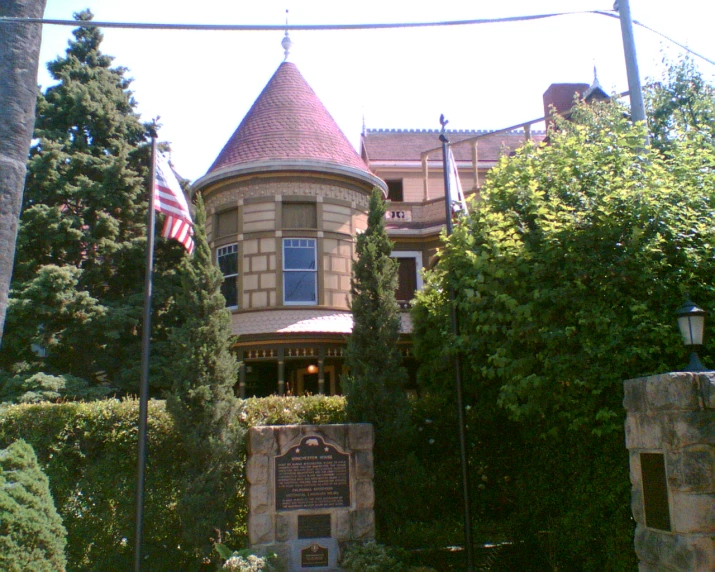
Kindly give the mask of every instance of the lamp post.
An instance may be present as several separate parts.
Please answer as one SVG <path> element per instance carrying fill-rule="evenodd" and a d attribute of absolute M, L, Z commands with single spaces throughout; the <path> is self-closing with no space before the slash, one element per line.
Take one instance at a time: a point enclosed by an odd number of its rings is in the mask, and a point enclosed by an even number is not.
<path fill-rule="evenodd" d="M 685 346 L 691 349 L 690 360 L 688 365 L 685 371 L 694 372 L 699 372 L 710 371 L 701 362 L 698 356 L 695 348 L 703 345 L 703 339 L 705 319 L 706 312 L 688 299 L 676 312 L 679 327 L 683 340 Z"/>

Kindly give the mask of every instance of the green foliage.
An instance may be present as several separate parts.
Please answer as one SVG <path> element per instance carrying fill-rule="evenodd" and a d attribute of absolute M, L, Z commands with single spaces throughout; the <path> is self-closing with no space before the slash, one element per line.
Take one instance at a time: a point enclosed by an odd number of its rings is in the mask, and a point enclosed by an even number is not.
<path fill-rule="evenodd" d="M 405 429 L 408 412 L 405 389 L 406 372 L 401 363 L 402 359 L 397 345 L 400 328 L 399 310 L 394 294 L 397 283 L 397 263 L 390 258 L 392 245 L 385 228 L 385 204 L 380 190 L 376 188 L 372 192 L 369 209 L 367 230 L 358 236 L 356 248 L 357 259 L 353 264 L 353 275 L 351 279 L 351 305 L 354 325 L 347 344 L 346 359 L 350 372 L 344 388 L 347 399 L 347 414 L 351 422 L 371 422 L 375 428 L 377 452 L 383 446 L 383 442 L 398 438 Z"/>
<path fill-rule="evenodd" d="M 136 474 L 138 400 L 107 400 L 87 403 L 69 402 L 56 404 L 44 403 L 0 406 L 0 448 L 22 437 L 35 448 L 40 464 L 50 479 L 51 491 L 68 532 L 67 558 L 70 570 L 128 570 L 132 568 Z M 185 529 L 194 529 L 195 521 L 203 518 L 203 508 L 197 506 L 195 514 L 187 514 L 178 508 L 186 491 L 182 472 L 187 465 L 187 456 L 195 452 L 186 445 L 180 427 L 161 401 L 150 400 L 149 404 L 144 543 L 145 567 L 153 571 L 197 570 L 203 558 L 205 537 L 199 538 L 197 544 L 187 544 Z M 249 427 L 269 420 L 277 424 L 289 423 L 344 422 L 344 399 L 340 397 L 313 396 L 279 398 L 251 399 L 241 403 L 235 419 L 240 426 L 239 437 Z M 235 546 L 241 546 L 245 541 L 246 509 L 243 473 L 246 455 L 242 438 L 233 443 L 233 475 L 221 485 L 227 488 L 216 492 L 235 510 L 233 528 L 224 538 Z M 207 475 L 216 470 L 211 456 L 201 456 L 207 464 Z"/>
<path fill-rule="evenodd" d="M 338 424 L 347 422 L 346 415 L 346 399 L 341 396 L 312 395 L 312 396 L 289 397 L 273 396 L 262 398 L 250 398 L 245 400 L 243 409 L 240 415 L 241 422 L 249 427 L 261 425 L 324 424 Z"/>
<path fill-rule="evenodd" d="M 183 533 L 186 545 L 200 547 L 199 555 L 211 554 L 210 536 L 217 530 L 222 536 L 230 535 L 241 509 L 234 484 L 240 477 L 240 466 L 236 451 L 243 439 L 243 429 L 239 424 L 239 403 L 232 391 L 237 379 L 238 365 L 235 357 L 230 351 L 231 333 L 231 317 L 220 290 L 223 275 L 213 263 L 205 232 L 205 212 L 202 200 L 198 195 L 194 217 L 194 251 L 192 256 L 184 258 L 179 272 L 182 282 L 180 291 L 176 295 L 175 310 L 184 317 L 180 326 L 173 328 L 163 352 L 174 357 L 166 374 L 173 377 L 174 383 L 167 401 L 167 409 L 176 421 L 187 456 L 181 470 L 181 495 L 177 510 L 184 523 Z"/>
<path fill-rule="evenodd" d="M 92 386 L 85 380 L 69 375 L 61 375 L 55 376 L 42 373 L 30 374 L 8 375 L 0 371 L 0 402 L 9 403 L 36 403 L 44 401 L 67 401 L 103 399 L 111 392 L 110 388 L 103 386 Z"/>
<path fill-rule="evenodd" d="M 22 437 L 34 447 L 40 464 L 50 480 L 50 487 L 58 511 L 62 517 L 68 534 L 67 556 L 69 570 L 130 570 L 133 564 L 134 505 L 137 464 L 137 432 L 138 402 L 109 400 L 86 403 L 37 404 L 0 407 L 0 447 Z M 145 542 L 146 567 L 153 570 L 189 569 L 190 558 L 181 546 L 181 523 L 175 512 L 178 493 L 178 474 L 185 453 L 177 445 L 179 434 L 161 402 L 149 401 L 148 460 L 146 477 Z"/>
<path fill-rule="evenodd" d="M 24 572 L 28 570 L 40 572 L 57 572 L 65 569 L 66 561 L 64 552 L 66 543 L 66 531 L 54 506 L 47 479 L 40 468 L 32 447 L 21 439 L 0 451 L 0 568 L 8 572 Z"/>
<path fill-rule="evenodd" d="M 98 28 L 78 27 L 65 55 L 47 64 L 56 83 L 39 95 L 36 113 L 35 144 L 31 148 L 4 345 L 0 363 L 7 371 L 77 376 L 93 384 L 108 379 L 113 386 L 134 392 L 138 386 L 143 286 L 146 245 L 147 188 L 149 157 L 146 128 L 138 119 L 125 68 L 111 68 L 112 58 L 99 51 L 102 35 Z M 171 294 L 175 286 L 175 267 L 183 255 L 180 248 L 157 242 L 154 288 L 154 339 L 161 340 L 176 317 L 171 311 Z M 90 11 L 75 14 L 80 22 L 92 19 Z"/>
<path fill-rule="evenodd" d="M 497 507 L 502 497 L 506 521 L 556 568 L 627 569 L 634 567 L 627 459 L 623 445 L 622 383 L 625 379 L 682 368 L 686 360 L 672 314 L 687 293 L 710 311 L 715 305 L 713 245 L 715 241 L 715 157 L 708 125 L 701 129 L 697 113 L 654 123 L 663 144 L 643 149 L 644 129 L 632 125 L 623 109 L 611 104 L 578 107 L 571 122 L 560 121 L 547 146 L 527 145 L 491 171 L 470 219 L 460 223 L 446 243 L 437 269 L 429 274 L 414 313 L 416 348 L 426 360 L 419 377 L 424 390 L 449 395 L 439 376 L 443 361 L 457 349 L 463 354 L 466 401 L 477 415 L 469 424 L 470 457 L 473 469 L 472 488 L 478 513 L 485 506 Z M 450 286 L 458 293 L 456 304 L 462 330 L 457 340 L 446 335 L 447 301 L 444 294 Z M 652 100 L 665 109 L 664 91 Z M 709 345 L 704 351 L 706 364 L 713 359 Z M 501 445 L 488 436 L 496 429 Z M 497 430 L 495 424 L 503 412 L 507 415 Z M 713 339 L 711 323 L 705 339 Z M 669 85 L 672 94 L 683 86 Z"/>
<path fill-rule="evenodd" d="M 364 544 L 355 544 L 350 546 L 345 550 L 345 554 L 341 563 L 342 568 L 348 572 L 396 572 L 406 570 L 405 566 L 401 563 L 399 558 L 394 552 L 384 545 L 373 542 L 369 542 Z"/>
<path fill-rule="evenodd" d="M 667 153 L 672 141 L 695 134 L 706 139 L 710 146 L 715 142 L 715 88 L 706 82 L 690 58 L 684 58 L 674 63 L 664 62 L 668 64 L 664 78 L 645 92 L 645 100 L 648 111 L 648 119 L 652 145 L 661 151 Z"/>

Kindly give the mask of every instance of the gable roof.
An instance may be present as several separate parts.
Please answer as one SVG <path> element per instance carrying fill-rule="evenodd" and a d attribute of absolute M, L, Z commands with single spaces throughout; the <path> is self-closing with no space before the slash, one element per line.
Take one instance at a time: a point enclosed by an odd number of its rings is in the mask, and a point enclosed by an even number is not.
<path fill-rule="evenodd" d="M 283 62 L 278 68 L 208 171 L 207 175 L 216 170 L 241 164 L 271 161 L 307 161 L 332 163 L 368 172 L 367 167 L 301 74 L 292 62 Z"/>
<path fill-rule="evenodd" d="M 362 157 L 369 163 L 384 161 L 420 161 L 422 152 L 440 147 L 439 130 L 377 130 L 367 129 L 362 138 Z M 512 131 L 482 138 L 478 142 L 478 151 L 479 161 L 494 162 L 505 153 L 510 153 L 525 143 L 524 131 Z M 453 131 L 447 130 L 446 134 L 452 144 L 477 136 L 490 133 L 482 130 L 475 131 L 467 130 Z M 457 161 L 471 161 L 471 145 L 453 146 L 453 152 Z M 532 140 L 541 141 L 544 137 L 544 133 L 531 131 Z M 435 152 L 430 155 L 430 160 L 441 160 L 441 152 Z"/>

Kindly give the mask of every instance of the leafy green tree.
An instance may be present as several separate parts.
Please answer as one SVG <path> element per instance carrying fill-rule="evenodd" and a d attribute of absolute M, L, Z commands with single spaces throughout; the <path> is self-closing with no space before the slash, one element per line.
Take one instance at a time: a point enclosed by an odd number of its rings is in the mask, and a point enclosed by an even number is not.
<path fill-rule="evenodd" d="M 47 68 L 58 83 L 48 88 L 38 99 L 35 135 L 37 142 L 31 149 L 16 263 L 2 365 L 18 373 L 70 374 L 94 382 L 105 379 L 124 390 L 135 390 L 138 385 L 139 355 L 146 239 L 147 185 L 149 161 L 146 126 L 139 122 L 125 69 L 111 67 L 112 58 L 99 51 L 103 35 L 97 28 L 78 27 L 65 55 L 49 63 Z M 182 256 L 181 249 L 159 241 L 156 253 L 154 334 L 160 340 L 166 333 L 166 324 L 171 322 L 170 295 L 176 277 L 173 270 Z M 81 24 L 93 16 L 87 11 L 74 15 Z"/>
<path fill-rule="evenodd" d="M 484 408 L 501 406 L 512 422 L 502 425 L 502 439 L 521 445 L 512 479 L 517 483 L 511 500 L 518 508 L 514 516 L 520 538 L 530 537 L 552 557 L 552 566 L 590 570 L 632 568 L 627 455 L 623 445 L 623 379 L 681 369 L 686 360 L 673 317 L 686 291 L 706 309 L 715 307 L 713 244 L 715 240 L 715 153 L 706 132 L 670 133 L 666 154 L 654 147 L 642 150 L 643 126 L 632 126 L 623 107 L 611 104 L 578 107 L 570 122 L 560 121 L 548 145 L 527 145 L 493 169 L 468 222 L 459 225 L 445 244 L 437 270 L 428 275 L 414 315 L 418 345 L 432 345 L 430 360 L 439 360 L 456 346 L 463 351 L 468 399 Z M 445 292 L 452 285 L 457 293 L 456 307 L 461 319 L 462 333 L 449 348 L 436 332 L 445 331 Z M 470 428 L 470 442 L 482 442 L 479 423 Z M 427 388 L 439 392 L 439 380 L 432 378 Z M 473 449 L 472 456 L 483 457 L 490 452 Z M 548 548 L 542 530 L 550 530 Z M 706 364 L 712 355 L 706 347 Z"/>
<path fill-rule="evenodd" d="M 33 448 L 22 439 L 0 451 L 0 536 L 0 568 L 9 572 L 23 572 L 29 570 L 41 572 L 55 572 L 65 570 L 66 564 L 65 552 L 66 540 L 66 531 L 56 510 L 49 488 L 48 480 L 39 466 Z"/>
<path fill-rule="evenodd" d="M 652 145 L 661 151 L 667 151 L 672 141 L 693 134 L 705 138 L 710 145 L 715 144 L 715 87 L 707 83 L 690 58 L 684 58 L 667 66 L 663 79 L 653 84 L 645 93 Z"/>
<path fill-rule="evenodd" d="M 405 390 L 406 372 L 401 363 L 402 359 L 397 345 L 400 331 L 399 308 L 394 294 L 397 283 L 397 263 L 390 257 L 392 245 L 385 228 L 385 203 L 379 189 L 373 189 L 370 201 L 367 230 L 357 237 L 356 254 L 351 281 L 351 306 L 354 324 L 352 332 L 348 339 L 346 359 L 350 372 L 344 388 L 347 399 L 347 415 L 352 422 L 372 422 L 376 432 L 376 449 L 382 448 L 382 442 L 396 437 L 405 429 L 409 409 Z"/>
<path fill-rule="evenodd" d="M 678 368 L 683 355 L 672 314 L 687 290 L 701 305 L 714 303 L 711 283 L 713 230 L 711 222 L 715 205 L 715 153 L 696 138 L 673 141 L 668 158 L 651 149 L 644 157 L 639 145 L 641 134 L 616 106 L 580 107 L 572 122 L 562 122 L 548 146 L 529 145 L 494 168 L 470 222 L 459 226 L 444 248 L 439 272 L 435 274 L 421 304 L 433 308 L 444 284 L 455 286 L 463 333 L 458 339 L 471 370 L 471 392 L 478 395 L 484 385 L 498 388 L 497 401 L 516 419 L 547 419 L 550 424 L 601 432 L 622 429 L 621 383 L 626 378 Z"/>
<path fill-rule="evenodd" d="M 194 217 L 194 256 L 184 258 L 180 270 L 183 285 L 176 296 L 176 310 L 183 318 L 180 325 L 173 330 L 164 351 L 173 357 L 168 373 L 175 381 L 166 405 L 180 428 L 187 456 L 181 479 L 182 489 L 178 508 L 184 524 L 183 534 L 188 544 L 198 548 L 198 556 L 205 556 L 211 552 L 210 537 L 217 529 L 228 543 L 241 509 L 236 483 L 240 480 L 240 461 L 238 453 L 244 433 L 239 424 L 240 404 L 234 393 L 239 366 L 230 349 L 232 339 L 231 316 L 221 292 L 222 274 L 213 263 L 205 232 L 205 212 L 201 196 L 196 196 Z"/>

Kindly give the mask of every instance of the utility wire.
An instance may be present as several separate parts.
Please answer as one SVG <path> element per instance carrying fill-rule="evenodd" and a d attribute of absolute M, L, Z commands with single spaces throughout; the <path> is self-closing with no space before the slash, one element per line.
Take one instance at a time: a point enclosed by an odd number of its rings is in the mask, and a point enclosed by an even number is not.
<path fill-rule="evenodd" d="M 592 14 L 619 19 L 619 14 L 611 12 L 598 10 L 564 12 L 485 19 L 455 20 L 451 21 L 400 23 L 352 24 L 295 25 L 186 24 L 146 23 L 111 22 L 34 18 L 0 17 L 0 24 L 11 23 L 44 24 L 49 25 L 156 30 L 213 31 L 287 31 L 299 30 L 310 31 L 362 30 L 397 29 L 476 25 L 538 20 L 562 16 Z M 691 54 L 714 66 L 715 61 L 704 56 L 664 34 L 634 19 L 634 24 L 660 36 Z"/>

